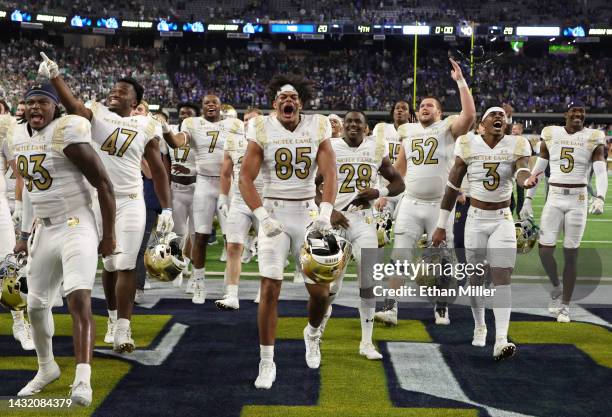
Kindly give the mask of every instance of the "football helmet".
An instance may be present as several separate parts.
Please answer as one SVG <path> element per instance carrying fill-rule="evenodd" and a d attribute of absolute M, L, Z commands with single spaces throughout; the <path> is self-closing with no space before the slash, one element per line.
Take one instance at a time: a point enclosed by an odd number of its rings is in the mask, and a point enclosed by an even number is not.
<path fill-rule="evenodd" d="M 376 226 L 378 243 L 378 247 L 381 248 L 385 246 L 390 242 L 391 238 L 392 220 L 390 211 L 384 210 L 379 212 L 375 213 L 374 217 L 376 222 Z"/>
<path fill-rule="evenodd" d="M 539 234 L 539 228 L 531 218 L 527 218 L 520 221 L 515 222 L 515 226 L 517 243 L 517 253 L 521 254 L 525 254 L 531 251 L 531 250 L 535 245 L 538 240 Z"/>
<path fill-rule="evenodd" d="M 234 107 L 228 104 L 222 104 L 221 106 L 220 115 L 222 119 L 233 118 L 238 118 L 238 114 Z"/>
<path fill-rule="evenodd" d="M 187 265 L 182 254 L 182 239 L 178 237 L 175 233 L 171 232 L 170 233 L 159 235 L 152 233 L 150 240 L 144 255 L 144 263 L 149 276 L 155 279 L 166 282 L 173 281 L 183 270 Z"/>
<path fill-rule="evenodd" d="M 351 246 L 349 242 L 337 234 L 332 231 L 328 232 L 314 231 L 310 225 L 306 232 L 305 239 L 300 251 L 300 255 L 299 259 L 303 274 L 317 283 L 331 283 L 340 277 L 344 270 L 350 258 L 351 252 Z"/>
<path fill-rule="evenodd" d="M 11 310 L 17 310 L 15 311 L 25 310 L 27 306 L 27 296 L 26 265 L 27 257 L 23 255 L 8 254 L 0 265 L 0 278 L 1 282 L 0 291 L 0 304 Z"/>
<path fill-rule="evenodd" d="M 443 285 L 448 288 L 448 283 L 451 283 L 451 287 L 456 286 L 456 280 L 452 273 L 457 260 L 453 249 L 444 246 L 436 247 L 429 246 L 422 250 L 422 254 L 415 263 L 422 263 L 422 267 L 419 268 L 414 279 L 418 286 L 433 287 Z"/>

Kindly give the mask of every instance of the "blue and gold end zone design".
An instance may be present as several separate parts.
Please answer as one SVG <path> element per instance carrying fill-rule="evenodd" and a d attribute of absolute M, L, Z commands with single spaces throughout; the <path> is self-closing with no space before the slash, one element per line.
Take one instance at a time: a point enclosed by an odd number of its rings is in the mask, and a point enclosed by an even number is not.
<path fill-rule="evenodd" d="M 259 358 L 256 322 L 257 305 L 242 300 L 240 311 L 219 313 L 212 303 L 196 307 L 188 300 L 161 300 L 154 311 L 138 309 L 133 321 L 133 331 L 140 355 L 129 360 L 112 356 L 102 341 L 106 326 L 103 303 L 95 299 L 97 338 L 92 378 L 94 402 L 90 408 L 17 410 L 2 409 L 1 416 L 169 416 L 176 415 L 264 417 L 411 416 L 608 416 L 612 409 L 612 396 L 603 388 L 612 378 L 612 336 L 608 328 L 586 323 L 561 324 L 545 317 L 513 313 L 509 334 L 519 348 L 517 357 L 497 364 L 492 358 L 494 327 L 492 312 L 487 311 L 489 334 L 486 348 L 471 347 L 473 324 L 469 308 L 454 306 L 450 308 L 451 326 L 434 326 L 430 308 L 399 309 L 403 319 L 397 328 L 375 327 L 374 336 L 384 356 L 383 361 L 369 361 L 359 356 L 360 325 L 356 310 L 335 306 L 322 343 L 322 364 L 319 370 L 308 369 L 305 364 L 302 331 L 306 323 L 304 301 L 281 301 L 275 360 L 277 365 L 277 380 L 271 390 L 256 390 L 253 386 Z M 10 316 L 3 313 L 0 317 L 0 397 L 13 395 L 32 377 L 36 367 L 35 353 L 24 353 L 11 335 Z M 61 379 L 50 385 L 41 396 L 66 399 L 74 374 L 70 318 L 65 309 L 54 311 L 55 322 L 54 353 L 63 373 Z M 594 308 L 590 312 L 609 321 L 612 309 Z"/>

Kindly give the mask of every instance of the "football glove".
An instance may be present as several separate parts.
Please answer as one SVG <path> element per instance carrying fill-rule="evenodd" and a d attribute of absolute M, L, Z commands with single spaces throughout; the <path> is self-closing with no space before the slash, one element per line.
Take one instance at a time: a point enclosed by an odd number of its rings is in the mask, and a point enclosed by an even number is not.
<path fill-rule="evenodd" d="M 259 222 L 259 224 L 264 233 L 268 237 L 273 237 L 278 235 L 283 232 L 282 224 L 277 220 L 272 218 L 264 207 L 261 206 L 256 209 L 253 212 Z"/>
<path fill-rule="evenodd" d="M 228 204 L 228 196 L 224 194 L 220 194 L 218 200 L 217 205 L 217 209 L 223 216 L 227 218 L 228 216 L 229 209 Z"/>
<path fill-rule="evenodd" d="M 22 220 L 22 215 L 23 211 L 22 206 L 22 201 L 16 200 L 15 201 L 15 207 L 12 216 L 13 223 L 17 226 L 19 226 L 18 231 L 21 226 Z"/>
<path fill-rule="evenodd" d="M 604 201 L 603 199 L 599 197 L 595 197 L 592 202 L 589 211 L 590 214 L 598 215 L 603 214 L 604 208 Z"/>
<path fill-rule="evenodd" d="M 52 79 L 59 76 L 59 68 L 57 64 L 49 58 L 44 52 L 40 52 L 40 56 L 42 57 L 43 61 L 39 66 L 38 73 L 40 77 L 48 79 Z"/>
<path fill-rule="evenodd" d="M 534 218 L 534 215 L 531 198 L 526 198 L 524 201 L 523 206 L 519 214 L 520 219 Z"/>
<path fill-rule="evenodd" d="M 172 209 L 166 208 L 162 210 L 162 211 L 158 218 L 157 227 L 157 232 L 163 234 L 172 231 L 174 224 L 172 214 Z"/>
<path fill-rule="evenodd" d="M 330 220 L 333 209 L 333 205 L 328 202 L 321 202 L 320 207 L 319 214 L 312 224 L 313 231 L 319 231 L 324 232 L 328 231 L 332 229 L 331 221 Z"/>

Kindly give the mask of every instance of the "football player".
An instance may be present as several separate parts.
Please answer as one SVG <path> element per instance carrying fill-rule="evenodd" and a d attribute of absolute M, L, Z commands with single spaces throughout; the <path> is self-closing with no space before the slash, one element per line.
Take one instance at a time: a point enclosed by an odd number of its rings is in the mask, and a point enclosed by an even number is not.
<path fill-rule="evenodd" d="M 382 355 L 376 349 L 372 341 L 375 306 L 375 298 L 373 292 L 373 282 L 369 276 L 361 275 L 362 249 L 376 249 L 378 245 L 376 226 L 371 205 L 378 198 L 397 195 L 404 191 L 403 177 L 395 170 L 389 158 L 389 148 L 384 136 L 366 136 L 367 118 L 362 111 L 351 111 L 344 116 L 344 137 L 331 139 L 331 143 L 336 155 L 337 183 L 338 189 L 331 217 L 332 226 L 340 230 L 341 234 L 352 246 L 352 251 L 357 263 L 361 303 L 359 310 L 361 322 L 362 337 L 359 348 L 359 354 L 371 360 L 381 359 Z M 331 304 L 339 292 L 343 276 L 331 285 L 329 305 L 322 328 L 331 314 Z M 386 179 L 388 186 L 380 186 L 378 180 L 379 174 Z M 317 186 L 323 181 L 323 177 L 319 174 L 316 180 Z"/>
<path fill-rule="evenodd" d="M 106 101 L 108 107 L 94 101 L 89 108 L 72 94 L 71 90 L 60 75 L 58 65 L 41 52 L 43 58 L 38 71 L 41 77 L 50 79 L 68 113 L 81 116 L 91 121 L 92 137 L 99 155 L 113 184 L 117 209 L 116 217 L 117 251 L 104 259 L 102 279 L 109 316 L 105 343 L 113 343 L 113 349 L 120 353 L 133 351 L 135 347 L 131 334 L 130 322 L 137 285 L 136 263 L 144 232 L 146 219 L 146 209 L 143 194 L 143 182 L 141 174 L 141 163 L 144 159 L 150 169 L 156 194 L 163 209 L 158 218 L 157 231 L 163 233 L 172 230 L 173 225 L 168 176 L 162 161 L 158 139 L 161 135 L 160 124 L 153 118 L 141 115 L 131 116 L 132 112 L 142 100 L 144 89 L 133 78 L 121 78 L 112 88 Z"/>
<path fill-rule="evenodd" d="M 224 160 L 221 172 L 221 193 L 218 200 L 219 210 L 227 219 L 226 227 L 227 251 L 227 261 L 225 274 L 226 288 L 223 298 L 215 302 L 218 308 L 222 310 L 234 310 L 239 308 L 238 287 L 241 270 L 241 257 L 246 238 L 252 225 L 256 225 L 256 218 L 241 196 L 238 184 L 240 169 L 247 147 L 246 137 L 238 138 L 231 137 L 226 140 L 224 147 Z M 252 109 L 244 114 L 244 125 L 248 124 L 249 120 L 263 114 L 260 109 Z M 255 182 L 256 188 L 260 196 L 263 189 L 263 180 L 260 175 Z M 228 208 L 230 188 L 232 193 L 231 203 Z M 235 180 L 232 182 L 232 175 Z"/>
<path fill-rule="evenodd" d="M 341 117 L 336 114 L 331 114 L 327 116 L 329 120 L 332 128 L 332 138 L 338 138 L 342 137 L 343 131 L 343 121 Z"/>
<path fill-rule="evenodd" d="M 513 356 L 517 347 L 507 339 L 511 310 L 511 275 L 515 264 L 516 254 L 516 232 L 511 212 L 509 208 L 515 177 L 518 185 L 527 188 L 533 187 L 534 181 L 529 176 L 528 160 L 531 154 L 530 143 L 523 137 L 504 134 L 507 125 L 505 111 L 500 107 L 491 107 L 483 114 L 482 123 L 484 134 L 478 135 L 471 132 L 457 139 L 454 151 L 456 158 L 446 183 L 446 190 L 441 203 L 437 225 L 432 237 L 432 244 L 437 247 L 446 240 L 449 219 L 464 176 L 467 175 L 471 199 L 465 229 L 465 243 L 467 262 L 476 268 L 479 263 L 482 269 L 486 259 L 490 268 L 490 274 L 494 285 L 493 308 L 495 318 L 496 336 L 493 354 L 495 360 L 500 360 Z M 485 321 L 484 296 L 475 295 L 470 298 L 475 325 L 473 341 L 474 346 L 485 346 L 487 331 Z M 472 284 L 479 285 L 474 275 Z"/>
<path fill-rule="evenodd" d="M 189 266 L 191 256 L 190 251 L 195 232 L 193 214 L 193 198 L 195 190 L 196 176 L 196 166 L 194 152 L 192 152 L 188 143 L 181 148 L 168 149 L 171 164 L 171 173 L 170 177 L 172 197 L 173 217 L 175 226 L 174 231 L 184 242 L 184 258 Z M 182 124 L 187 118 L 200 116 L 200 107 L 194 103 L 186 102 L 178 104 L 178 125 L 169 125 L 173 132 L 177 133 L 181 130 Z M 182 273 L 172 282 L 181 287 L 183 276 L 189 267 L 186 267 Z M 193 293 L 193 277 L 187 283 L 186 293 Z"/>
<path fill-rule="evenodd" d="M 0 116 L 0 232 L 0 259 L 3 260 L 6 256 L 12 252 L 15 245 L 15 230 L 20 230 L 21 220 L 21 196 L 16 202 L 15 197 L 15 187 L 17 180 L 15 173 L 15 163 L 12 159 L 9 150 L 7 136 L 13 132 L 18 122 L 8 114 Z M 34 350 L 34 345 L 31 336 L 31 329 L 29 324 L 24 315 L 24 311 L 11 309 L 11 313 L 13 321 L 12 329 L 14 338 L 19 342 L 24 350 Z M 11 213 L 16 204 L 18 211 L 16 214 L 15 223 L 11 220 Z M 13 207 L 11 207 L 11 199 L 13 202 Z"/>
<path fill-rule="evenodd" d="M 594 171 L 596 179 L 596 196 L 591 203 L 590 214 L 599 215 L 603 213 L 608 181 L 606 162 L 604 152 L 605 136 L 602 131 L 583 127 L 586 115 L 585 106 L 582 102 L 574 101 L 568 105 L 565 115 L 565 126 L 549 126 L 542 129 L 541 137 L 540 154 L 532 170 L 532 181 L 541 174 L 550 163 L 550 173 L 548 198 L 542 211 L 539 244 L 541 262 L 553 286 L 549 308 L 550 312 L 557 316 L 557 322 L 570 322 L 569 306 L 575 285 L 577 273 L 577 254 L 586 225 L 588 197 L 586 188 L 591 167 Z M 562 228 L 564 235 L 564 255 L 563 288 L 560 284 L 554 254 L 558 234 Z M 533 217 L 532 199 L 535 193 L 535 188 L 528 191 L 521 215 L 522 218 Z"/>
<path fill-rule="evenodd" d="M 62 282 L 73 324 L 73 335 L 76 366 L 76 374 L 71 390 L 71 398 L 76 404 L 88 406 L 92 399 L 92 389 L 90 384 L 91 364 L 95 337 L 95 331 L 91 308 L 91 292 L 96 275 L 98 252 L 104 257 L 111 256 L 115 247 L 115 203 L 112 184 L 97 154 L 91 145 L 91 125 L 85 118 L 74 115 L 60 117 L 58 95 L 50 83 L 33 86 L 25 95 L 27 123 L 16 125 L 14 131 L 7 136 L 10 152 L 24 181 L 24 186 L 32 206 L 34 216 L 38 218 L 27 249 L 25 244 L 29 236 L 29 229 L 23 228 L 15 252 L 29 249 L 27 306 L 39 365 L 37 375 L 19 392 L 18 396 L 30 396 L 42 390 L 46 385 L 59 378 L 60 369 L 54 358 L 52 349 L 53 323 L 51 308 Z M 102 215 L 102 236 L 98 236 L 95 219 L 91 206 L 91 195 L 87 182 L 96 188 Z"/>
<path fill-rule="evenodd" d="M 442 108 L 439 100 L 434 97 L 426 97 L 421 100 L 417 116 L 418 123 L 404 124 L 398 128 L 402 142 L 395 165 L 399 172 L 405 177 L 406 189 L 399 207 L 394 226 L 395 238 L 393 256 L 397 258 L 412 261 L 412 253 L 420 237 L 425 233 L 431 238 L 438 216 L 439 206 L 453 161 L 453 147 L 456 138 L 467 133 L 474 122 L 476 114 L 474 101 L 460 67 L 454 60 L 449 59 L 452 66 L 451 77 L 458 85 L 462 109 L 460 114 L 442 119 Z M 377 319 L 386 323 L 397 324 L 397 299 L 386 301 L 384 310 L 377 314 Z M 435 324 L 449 325 L 448 305 L 444 300 L 438 300 L 434 308 Z M 450 235 L 453 226 L 452 218 L 448 225 Z"/>
<path fill-rule="evenodd" d="M 331 231 L 330 218 L 336 193 L 336 174 L 334 153 L 329 140 L 331 136 L 331 126 L 326 116 L 301 114 L 303 103 L 308 103 L 312 97 L 312 83 L 297 75 L 278 75 L 273 77 L 268 87 L 268 93 L 273 102 L 275 115 L 257 117 L 249 121 L 246 134 L 249 141 L 240 174 L 240 191 L 243 198 L 259 222 L 258 247 L 259 266 L 261 278 L 258 318 L 260 354 L 259 374 L 255 382 L 256 388 L 270 389 L 275 380 L 274 346 L 277 320 L 277 307 L 286 259 L 290 251 L 296 259 L 296 268 L 300 268 L 298 260 L 308 225 L 312 223 L 313 231 Z M 327 308 L 326 302 L 329 295 L 329 285 L 317 284 L 309 279 L 304 279 L 310 296 L 308 304 L 308 324 L 304 330 L 307 366 L 311 368 L 318 368 L 320 364 L 320 325 Z M 317 171 L 323 178 L 322 200 L 318 211 L 314 199 L 316 194 L 314 181 Z M 264 181 L 263 202 L 254 185 L 260 171 Z"/>
<path fill-rule="evenodd" d="M 193 201 L 193 210 L 195 233 L 191 257 L 193 265 L 194 292 L 192 302 L 196 304 L 204 304 L 206 295 L 205 290 L 205 269 L 207 242 L 213 227 L 213 219 L 215 215 L 220 191 L 220 175 L 223 158 L 223 148 L 226 141 L 229 137 L 239 140 L 244 137 L 244 128 L 242 122 L 236 118 L 220 119 L 221 103 L 217 95 L 205 95 L 202 100 L 202 106 L 203 116 L 186 118 L 182 123 L 182 127 L 180 133 L 174 133 L 167 124 L 163 124 L 164 137 L 170 147 L 174 149 L 183 147 L 188 144 L 195 157 L 197 176 Z M 224 218 L 220 214 L 219 221 L 224 222 Z"/>

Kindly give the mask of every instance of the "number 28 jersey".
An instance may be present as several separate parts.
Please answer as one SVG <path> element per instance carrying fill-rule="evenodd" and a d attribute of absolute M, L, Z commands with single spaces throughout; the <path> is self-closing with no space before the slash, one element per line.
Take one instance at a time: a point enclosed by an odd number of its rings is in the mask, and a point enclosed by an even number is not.
<path fill-rule="evenodd" d="M 246 137 L 260 146 L 264 154 L 260 173 L 264 180 L 263 198 L 292 199 L 297 200 L 315 198 L 315 179 L 317 168 L 316 158 L 320 144 L 331 137 L 331 124 L 326 117 L 318 114 L 310 115 L 302 114 L 300 122 L 294 131 L 287 130 L 278 120 L 275 116 L 259 116 L 250 120 L 247 129 Z"/>
<path fill-rule="evenodd" d="M 563 126 L 547 126 L 542 131 L 541 136 L 545 143 L 549 154 L 549 160 L 551 172 L 549 182 L 553 183 L 568 184 L 587 184 L 592 162 L 592 156 L 593 152 L 597 146 L 605 144 L 605 137 L 603 132 L 595 129 L 585 128 L 573 134 L 568 133 Z"/>
<path fill-rule="evenodd" d="M 141 162 L 148 142 L 153 139 L 162 137 L 161 126 L 156 120 L 151 117 L 139 115 L 135 116 L 123 117 L 111 111 L 105 106 L 97 102 L 93 102 L 90 108 L 93 114 L 91 121 L 92 138 L 99 146 L 97 150 L 113 185 L 115 195 L 121 195 L 142 194 L 143 186 L 141 172 Z"/>
<path fill-rule="evenodd" d="M 462 159 L 468 167 L 467 172 L 467 178 L 469 186 L 469 195 L 478 200 L 486 202 L 502 202 L 510 199 L 513 191 L 515 166 L 517 159 L 531 156 L 531 147 L 527 139 L 521 136 L 505 135 L 495 147 L 491 148 L 480 135 L 470 132 L 467 134 L 459 137 L 455 144 L 455 155 Z"/>

